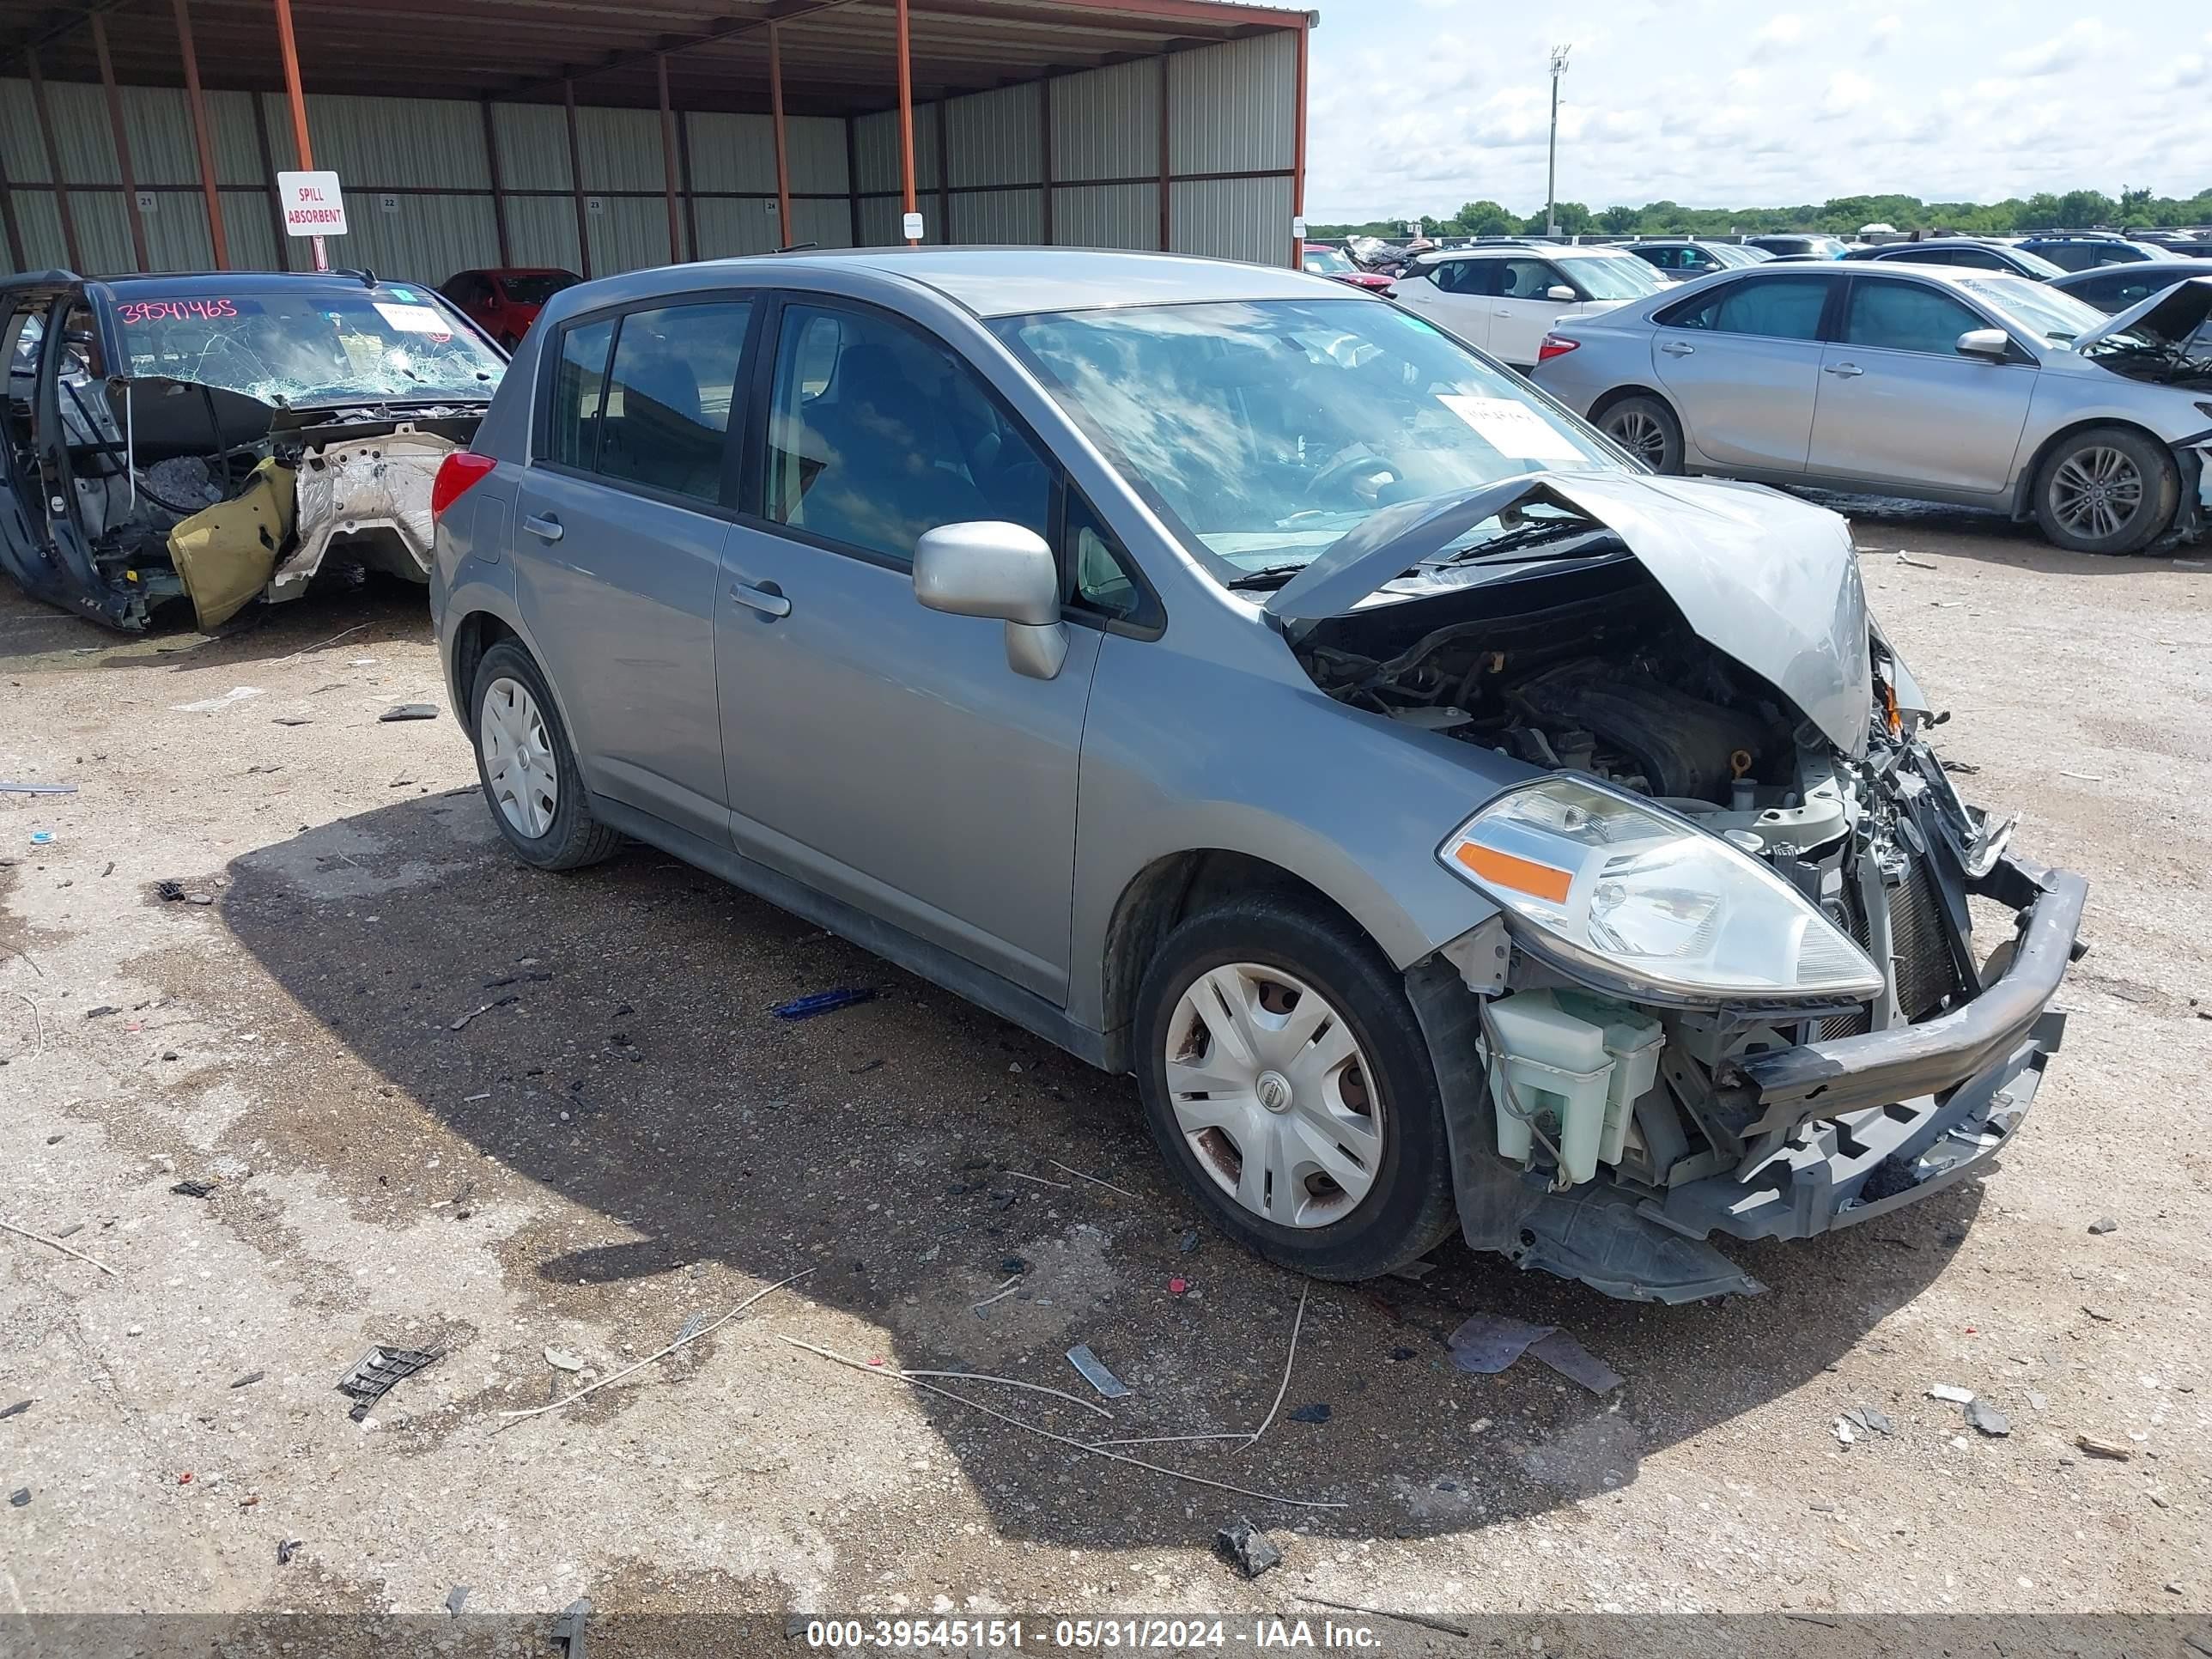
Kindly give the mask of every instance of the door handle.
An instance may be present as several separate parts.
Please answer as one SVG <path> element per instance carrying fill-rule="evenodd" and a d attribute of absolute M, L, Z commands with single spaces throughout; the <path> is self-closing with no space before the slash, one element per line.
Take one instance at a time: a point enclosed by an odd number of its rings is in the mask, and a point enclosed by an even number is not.
<path fill-rule="evenodd" d="M 1678 358 L 1695 354 L 1695 348 L 1686 343 L 1677 341 L 1672 341 L 1661 343 L 1659 349 L 1666 355 Z"/>
<path fill-rule="evenodd" d="M 1846 362 L 1824 366 L 1824 372 L 1840 377 L 1849 378 L 1861 375 L 1864 373 L 1863 369 L 1855 364 Z"/>
<path fill-rule="evenodd" d="M 1493 311 L 1493 316 L 1504 319 L 1510 319 L 1514 313 L 1508 310 L 1499 309 Z"/>
<path fill-rule="evenodd" d="M 549 543 L 559 542 L 565 532 L 557 519 L 550 514 L 526 516 L 523 521 L 524 529 Z"/>
<path fill-rule="evenodd" d="M 736 602 L 754 610 L 769 619 L 780 619 L 791 614 L 792 606 L 788 599 L 769 588 L 734 582 L 730 587 L 730 596 Z"/>

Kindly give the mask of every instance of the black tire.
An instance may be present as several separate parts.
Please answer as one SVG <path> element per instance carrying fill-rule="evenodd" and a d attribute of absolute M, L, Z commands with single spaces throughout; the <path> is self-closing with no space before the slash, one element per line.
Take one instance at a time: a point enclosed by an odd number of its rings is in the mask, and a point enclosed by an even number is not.
<path fill-rule="evenodd" d="M 605 860 L 622 848 L 623 837 L 593 817 L 569 739 L 544 676 L 530 653 L 510 639 L 493 646 L 481 659 L 470 695 L 469 732 L 486 801 L 495 823 L 518 858 L 548 872 L 571 870 Z M 556 802 L 551 817 L 543 834 L 532 837 L 511 820 L 495 793 L 485 757 L 485 703 L 495 685 L 502 678 L 515 681 L 527 690 L 544 725 L 556 777 Z"/>
<path fill-rule="evenodd" d="M 1684 444 L 1680 422 L 1669 406 L 1660 398 L 1634 393 L 1607 404 L 1594 422 L 1606 435 L 1661 473 L 1677 476 L 1684 472 Z"/>
<path fill-rule="evenodd" d="M 2122 555 L 2140 551 L 2170 527 L 2179 500 L 2179 472 L 2165 447 L 2137 429 L 2102 425 L 2066 436 L 2044 459 L 2033 483 L 2035 516 L 2045 538 L 2059 548 L 2082 553 Z M 2116 493 L 2112 498 L 2100 502 L 2092 492 L 2100 488 Z"/>
<path fill-rule="evenodd" d="M 1188 918 L 1170 933 L 1148 966 L 1139 989 L 1134 1024 L 1136 1077 L 1147 1122 L 1163 1154 L 1221 1231 L 1272 1261 L 1322 1279 L 1355 1280 L 1378 1276 L 1421 1256 L 1452 1231 L 1455 1224 L 1449 1146 L 1438 1087 L 1427 1046 L 1398 975 L 1368 939 L 1343 921 L 1288 896 L 1263 893 Z M 1312 988 L 1342 1016 L 1366 1063 L 1364 1089 L 1382 1126 L 1379 1158 L 1367 1194 L 1340 1218 L 1321 1225 L 1297 1226 L 1273 1221 L 1245 1206 L 1219 1184 L 1179 1127 L 1170 1095 L 1165 1049 L 1179 1001 L 1190 984 L 1212 969 L 1239 963 L 1279 969 Z"/>

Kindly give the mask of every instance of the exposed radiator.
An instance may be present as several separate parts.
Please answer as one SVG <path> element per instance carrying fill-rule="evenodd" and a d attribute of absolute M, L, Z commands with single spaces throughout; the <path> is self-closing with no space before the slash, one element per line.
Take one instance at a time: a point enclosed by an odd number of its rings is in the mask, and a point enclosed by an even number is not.
<path fill-rule="evenodd" d="M 1887 890 L 1893 961 L 1888 967 L 1894 978 L 1899 1003 L 1908 1023 L 1917 1023 L 1938 1011 L 1945 1000 L 1962 988 L 1956 965 L 1945 940 L 1938 896 L 1921 860 L 1913 859 L 1903 882 Z M 1828 1017 L 1819 1024 L 1819 1040 L 1826 1041 L 1863 1034 L 1871 1025 L 1868 1010 Z M 1869 929 L 1854 896 L 1849 906 L 1851 936 L 1863 948 L 1869 948 Z"/>

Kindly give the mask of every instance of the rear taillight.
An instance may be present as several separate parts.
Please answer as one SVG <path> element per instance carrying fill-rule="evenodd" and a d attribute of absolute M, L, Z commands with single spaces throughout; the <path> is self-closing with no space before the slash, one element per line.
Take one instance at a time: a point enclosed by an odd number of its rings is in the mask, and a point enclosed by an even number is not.
<path fill-rule="evenodd" d="M 466 451 L 455 451 L 446 456 L 434 477 L 430 497 L 430 510 L 434 523 L 442 517 L 445 511 L 467 490 L 492 473 L 497 464 L 494 458 Z"/>
<path fill-rule="evenodd" d="M 1579 341 L 1556 334 L 1548 334 L 1540 341 L 1537 360 L 1539 364 L 1579 349 Z"/>

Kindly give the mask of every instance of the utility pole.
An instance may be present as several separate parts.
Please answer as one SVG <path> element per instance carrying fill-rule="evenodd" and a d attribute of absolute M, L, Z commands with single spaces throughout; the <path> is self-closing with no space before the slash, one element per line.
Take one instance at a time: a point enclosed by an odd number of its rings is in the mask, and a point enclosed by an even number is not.
<path fill-rule="evenodd" d="M 1567 67 L 1571 47 L 1570 44 L 1554 46 L 1550 52 L 1550 68 L 1552 84 L 1550 134 L 1547 164 L 1547 235 L 1556 237 L 1559 234 L 1556 210 L 1556 168 L 1559 82 Z"/>

